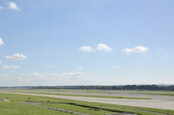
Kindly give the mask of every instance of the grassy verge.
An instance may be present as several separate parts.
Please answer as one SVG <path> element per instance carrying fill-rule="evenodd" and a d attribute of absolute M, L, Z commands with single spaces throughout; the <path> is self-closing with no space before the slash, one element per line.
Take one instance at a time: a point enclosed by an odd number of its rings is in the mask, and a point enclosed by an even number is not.
<path fill-rule="evenodd" d="M 174 96 L 174 93 L 140 93 L 142 94 L 146 94 L 157 95 L 161 95 L 170 96 Z"/>
<path fill-rule="evenodd" d="M 0 114 L 5 115 L 54 115 L 58 114 L 63 115 L 72 115 L 70 114 L 57 111 L 51 111 L 47 109 L 42 108 L 33 106 L 31 105 L 21 103 L 11 102 L 0 102 Z"/>
<path fill-rule="evenodd" d="M 46 91 L 50 92 L 48 91 L 53 92 L 78 92 L 78 90 L 64 89 L 65 90 L 61 89 L 56 89 L 58 90 L 54 89 L 29 89 L 32 91 Z"/>
<path fill-rule="evenodd" d="M 59 113 L 58 111 L 51 110 L 39 107 L 32 105 L 28 105 L 20 102 L 41 102 L 45 105 L 60 108 L 74 111 L 91 114 L 94 115 L 101 115 L 105 113 L 115 113 L 122 112 L 135 113 L 141 115 L 159 115 L 159 113 L 169 114 L 170 115 L 174 115 L 174 111 L 169 110 L 165 110 L 148 108 L 136 107 L 128 106 L 116 105 L 110 104 L 96 103 L 80 101 L 70 100 L 53 98 L 36 96 L 31 96 L 14 94 L 10 94 L 0 93 L 0 98 L 3 98 L 8 97 L 8 99 L 12 102 L 1 102 L 0 100 L 0 113 L 7 113 L 3 115 L 20 115 L 18 114 L 27 115 L 45 115 L 49 114 L 54 115 L 58 114 L 63 115 L 70 115 L 67 113 L 62 113 L 64 112 Z M 47 103 L 43 103 L 44 102 L 49 102 Z"/>

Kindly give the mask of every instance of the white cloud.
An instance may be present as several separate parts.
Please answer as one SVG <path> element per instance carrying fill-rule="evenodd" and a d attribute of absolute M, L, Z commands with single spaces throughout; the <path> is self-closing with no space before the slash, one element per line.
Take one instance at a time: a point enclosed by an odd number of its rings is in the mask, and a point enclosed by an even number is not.
<path fill-rule="evenodd" d="M 27 74 L 21 73 L 21 74 L 19 73 L 16 77 L 16 75 L 12 73 L 10 74 L 4 74 L 0 73 L 0 86 L 23 86 L 21 85 L 29 86 L 36 85 L 34 86 L 43 85 L 43 86 L 50 85 L 84 85 L 95 84 L 95 79 L 92 77 L 95 77 L 95 75 L 88 73 L 81 72 L 77 72 L 59 73 L 44 73 L 34 72 L 32 73 Z"/>
<path fill-rule="evenodd" d="M 46 65 L 45 68 L 50 69 L 51 67 L 52 66 Z"/>
<path fill-rule="evenodd" d="M 3 65 L 2 68 L 7 69 L 19 69 L 21 67 L 17 65 Z"/>
<path fill-rule="evenodd" d="M 66 79 L 67 78 L 68 79 L 73 78 L 74 79 L 81 78 L 89 76 L 91 76 L 93 75 L 89 73 L 77 72 L 63 73 L 56 73 L 42 74 L 37 72 L 33 72 L 33 73 L 26 75 L 30 77 L 41 78 L 45 78 L 49 80 L 49 78 L 55 77 L 53 78 L 59 78 L 60 79 L 61 78 Z"/>
<path fill-rule="evenodd" d="M 54 68 L 54 66 L 46 65 L 45 68 L 50 69 L 50 68 Z"/>
<path fill-rule="evenodd" d="M 10 75 L 8 74 L 0 74 L 0 78 L 1 80 L 0 81 L 4 81 L 2 80 L 6 81 L 7 80 L 8 81 L 10 79 L 6 79 L 10 77 Z"/>
<path fill-rule="evenodd" d="M 8 3 L 8 8 L 14 10 L 19 10 L 19 9 L 16 3 L 12 2 L 8 2 L 7 5 Z"/>
<path fill-rule="evenodd" d="M 112 68 L 115 69 L 118 67 L 114 65 L 113 64 Z"/>
<path fill-rule="evenodd" d="M 62 73 L 55 73 L 43 74 L 36 72 L 34 72 L 30 74 L 27 74 L 25 80 L 29 81 L 28 82 L 28 83 L 33 82 L 31 83 L 36 85 L 40 84 L 45 85 L 50 85 L 51 82 L 51 85 L 71 85 L 69 84 L 73 85 L 77 85 L 91 83 L 93 80 L 92 76 L 93 76 L 92 74 L 88 73 L 78 72 Z"/>
<path fill-rule="evenodd" d="M 83 71 L 83 67 L 81 66 L 77 68 L 77 69 L 81 71 L 82 69 Z"/>
<path fill-rule="evenodd" d="M 0 59 L 0 64 L 2 64 L 2 61 Z"/>
<path fill-rule="evenodd" d="M 93 49 L 89 46 L 83 46 L 78 49 L 85 52 L 91 52 L 92 50 Z"/>
<path fill-rule="evenodd" d="M 121 50 L 126 53 L 130 53 L 134 52 L 133 49 L 128 48 Z"/>
<path fill-rule="evenodd" d="M 7 61 L 8 60 L 12 60 L 15 61 L 22 60 L 26 59 L 26 56 L 22 54 L 17 53 L 15 54 L 11 55 L 13 56 L 6 56 Z"/>
<path fill-rule="evenodd" d="M 103 43 L 99 43 L 97 46 L 97 49 L 100 50 L 108 51 L 112 51 L 112 48 L 111 48 L 107 45 Z"/>
<path fill-rule="evenodd" d="M 129 48 L 123 49 L 122 51 L 126 53 L 143 53 L 149 50 L 149 48 L 141 46 L 137 46 L 131 49 L 132 48 Z"/>
<path fill-rule="evenodd" d="M 24 74 L 22 73 L 19 74 L 20 76 L 24 76 Z"/>
<path fill-rule="evenodd" d="M 2 5 L 1 7 L 0 5 L 0 10 L 3 9 Z"/>
<path fill-rule="evenodd" d="M 7 77 L 9 77 L 9 74 L 0 74 L 0 78 Z"/>
<path fill-rule="evenodd" d="M 134 52 L 138 53 L 142 53 L 146 52 L 149 48 L 141 46 L 137 46 L 134 48 Z"/>
<path fill-rule="evenodd" d="M 0 86 L 13 86 L 14 84 L 13 83 L 17 82 L 15 81 L 15 77 L 10 75 L 11 74 L 2 73 L 4 74 L 0 74 Z"/>
<path fill-rule="evenodd" d="M 0 39 L 0 45 L 3 45 L 4 43 L 1 37 Z"/>

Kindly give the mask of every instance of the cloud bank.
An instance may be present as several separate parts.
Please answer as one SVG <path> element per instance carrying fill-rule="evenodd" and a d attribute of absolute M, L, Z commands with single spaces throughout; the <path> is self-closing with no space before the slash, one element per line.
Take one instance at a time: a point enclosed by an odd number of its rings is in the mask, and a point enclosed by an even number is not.
<path fill-rule="evenodd" d="M 112 51 L 112 48 L 111 48 L 107 45 L 103 43 L 99 43 L 97 46 L 97 50 L 110 51 Z"/>
<path fill-rule="evenodd" d="M 8 5 L 8 9 L 17 10 L 19 10 L 19 8 L 15 2 L 9 2 L 7 3 Z"/>
<path fill-rule="evenodd" d="M 141 46 L 137 46 L 133 48 L 127 48 L 122 50 L 123 52 L 128 53 L 143 53 L 149 50 L 149 48 Z"/>
<path fill-rule="evenodd" d="M 7 69 L 19 69 L 21 67 L 17 65 L 3 65 L 2 68 Z"/>
<path fill-rule="evenodd" d="M 104 43 L 99 43 L 98 45 L 97 43 L 97 49 L 96 47 L 97 50 L 110 51 L 108 52 L 112 51 L 112 48 L 110 47 Z M 83 46 L 78 49 L 85 52 L 90 52 L 94 50 L 89 46 Z"/>
<path fill-rule="evenodd" d="M 26 56 L 22 54 L 17 53 L 15 54 L 11 55 L 13 56 L 6 56 L 6 59 L 9 60 L 15 61 L 22 60 L 26 59 L 27 57 Z"/>
<path fill-rule="evenodd" d="M 78 49 L 85 52 L 91 52 L 92 50 L 93 49 L 89 46 L 83 46 Z"/>
<path fill-rule="evenodd" d="M 4 43 L 1 37 L 0 39 L 0 45 L 3 45 Z"/>

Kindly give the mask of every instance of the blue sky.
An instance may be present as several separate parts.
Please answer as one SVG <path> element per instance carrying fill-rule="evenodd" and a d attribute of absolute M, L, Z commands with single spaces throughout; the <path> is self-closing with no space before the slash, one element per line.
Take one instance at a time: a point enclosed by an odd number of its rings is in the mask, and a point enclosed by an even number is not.
<path fill-rule="evenodd" d="M 174 44 L 173 46 L 174 40 L 174 12 L 174 0 L 99 0 L 21 0 L 15 0 L 11 1 L 5 0 L 0 0 L 0 82 L 0 86 L 41 85 L 111 85 L 134 84 L 172 84 L 174 80 Z"/>

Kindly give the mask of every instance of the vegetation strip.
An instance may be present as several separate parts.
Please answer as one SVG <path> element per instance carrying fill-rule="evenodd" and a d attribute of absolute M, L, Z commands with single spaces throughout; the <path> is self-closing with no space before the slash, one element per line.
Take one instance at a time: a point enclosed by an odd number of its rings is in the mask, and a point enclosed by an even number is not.
<path fill-rule="evenodd" d="M 99 103 L 80 101 L 66 99 L 62 99 L 51 97 L 36 96 L 28 95 L 22 94 L 24 95 L 18 94 L 14 94 L 0 93 L 0 97 L 3 98 L 8 97 L 11 101 L 10 103 L 6 103 L 4 102 L 0 103 L 1 108 L 0 111 L 0 112 L 4 112 L 7 113 L 9 110 L 12 114 L 13 111 L 13 115 L 19 115 L 19 114 L 27 112 L 29 114 L 38 113 L 40 113 L 36 115 L 46 115 L 51 112 L 51 109 L 49 112 L 49 109 L 45 109 L 45 110 L 41 108 L 33 107 L 33 105 L 29 106 L 31 104 L 27 104 L 25 105 L 22 103 L 20 102 L 48 102 L 49 100 L 49 103 L 43 103 L 43 105 L 52 107 L 57 108 L 73 111 L 75 111 L 88 114 L 97 115 L 102 115 L 106 113 L 116 113 L 114 112 L 121 113 L 119 112 L 126 113 L 134 113 L 140 115 L 160 115 L 158 113 L 162 113 L 170 115 L 174 115 L 174 111 L 170 110 L 157 109 L 140 107 L 125 106 L 121 105 L 109 104 Z M 70 113 L 68 113 L 57 111 L 52 111 L 52 114 L 53 115 L 61 113 L 59 114 L 61 115 L 70 115 Z M 100 110 L 99 111 L 95 111 L 95 110 L 91 108 L 95 108 Z M 17 111 L 21 113 L 18 113 L 14 114 L 14 111 Z M 38 112 L 41 110 L 46 112 L 47 113 L 42 112 Z M 150 111 L 148 112 L 144 112 L 140 110 Z M 116 107 L 118 108 L 115 108 L 109 107 L 110 106 Z M 151 111 L 153 112 L 157 112 L 157 113 L 150 113 Z M 5 115 L 9 115 L 10 114 L 5 114 Z M 103 106 L 109 106 L 105 107 Z M 141 111 L 136 111 L 139 110 Z"/>
<path fill-rule="evenodd" d="M 170 96 L 174 96 L 174 93 L 140 93 L 142 94 L 146 94 L 157 95 L 161 95 Z"/>
<path fill-rule="evenodd" d="M 149 113 L 153 113 L 161 115 L 169 115 L 167 114 L 161 113 L 150 111 L 142 110 L 132 109 L 126 108 L 126 110 L 127 110 L 140 111 Z M 120 108 L 122 107 L 118 107 L 108 106 L 104 106 L 107 107 L 116 108 Z M 124 109 L 125 109 L 125 108 L 124 107 Z"/>
<path fill-rule="evenodd" d="M 27 93 L 40 94 L 56 95 L 67 96 L 72 96 L 87 97 L 91 97 L 100 98 L 104 98 L 119 99 L 128 99 L 143 100 L 151 100 L 151 98 L 147 98 L 133 97 L 128 97 L 114 96 L 109 96 L 95 95 L 86 95 L 72 94 L 57 93 L 50 93 L 36 92 L 27 92 Z M 17 91 L 21 93 L 26 93 L 25 91 Z M 14 91 L 10 91 L 8 92 L 12 92 Z"/>
<path fill-rule="evenodd" d="M 53 89 L 68 90 L 90 90 L 88 89 L 95 90 L 144 90 L 159 91 L 174 91 L 174 85 L 170 85 L 166 86 L 165 84 L 165 86 L 159 85 L 113 85 L 109 86 L 103 85 L 98 86 L 100 85 L 95 85 L 91 86 L 90 84 L 90 86 L 86 85 L 87 86 L 83 85 L 82 86 L 78 85 L 80 86 L 29 86 L 21 87 L 23 86 L 13 87 L 0 87 L 1 88 L 5 89 L 10 88 L 18 88 L 33 89 Z"/>
<path fill-rule="evenodd" d="M 71 113 L 72 114 L 85 115 L 91 115 L 89 114 L 84 113 L 73 111 L 67 110 L 53 107 L 42 105 L 38 105 L 39 102 L 23 102 L 25 103 L 37 106 L 45 108 L 59 111 L 64 112 Z"/>
<path fill-rule="evenodd" d="M 59 103 L 59 108 L 61 105 L 62 104 L 66 106 L 71 105 L 68 107 L 72 107 L 72 106 L 76 107 L 76 105 L 78 109 L 83 108 L 85 108 L 89 110 L 98 111 L 106 111 L 112 113 L 121 113 L 119 114 L 123 113 L 121 114 L 127 113 L 133 115 L 131 114 L 135 114 L 135 113 L 131 111 L 131 112 L 126 111 L 119 109 L 121 110 L 117 109 L 118 110 L 115 109 L 105 108 L 98 106 L 87 105 L 76 103 L 71 103 L 73 102 L 69 103 L 70 102 L 66 103 Z M 55 102 L 51 103 L 43 103 L 44 105 L 48 105 L 54 107 L 58 106 L 58 103 L 53 103 Z"/>

